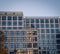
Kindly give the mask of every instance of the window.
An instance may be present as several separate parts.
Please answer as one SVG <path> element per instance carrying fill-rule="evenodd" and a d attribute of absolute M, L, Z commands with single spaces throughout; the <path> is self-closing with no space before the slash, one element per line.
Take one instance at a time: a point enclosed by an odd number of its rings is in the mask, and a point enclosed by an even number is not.
<path fill-rule="evenodd" d="M 7 27 L 8 30 L 11 30 L 13 28 L 11 27 Z"/>
<path fill-rule="evenodd" d="M 14 36 L 14 31 L 11 31 L 10 34 L 10 36 Z"/>
<path fill-rule="evenodd" d="M 22 16 L 18 16 L 18 20 L 22 20 Z"/>
<path fill-rule="evenodd" d="M 14 44 L 12 42 L 10 45 L 10 48 L 14 48 Z"/>
<path fill-rule="evenodd" d="M 13 27 L 13 29 L 17 29 L 17 27 Z"/>
<path fill-rule="evenodd" d="M 37 48 L 38 44 L 37 46 L 37 43 L 33 43 L 33 48 Z"/>
<path fill-rule="evenodd" d="M 8 20 L 12 20 L 12 16 L 8 16 Z"/>
<path fill-rule="evenodd" d="M 58 23 L 58 19 L 55 19 L 55 23 Z"/>
<path fill-rule="evenodd" d="M 46 24 L 46 28 L 49 28 L 49 24 Z"/>
<path fill-rule="evenodd" d="M 2 20 L 6 20 L 6 16 L 2 16 Z"/>
<path fill-rule="evenodd" d="M 45 33 L 45 29 L 41 29 L 41 33 Z"/>
<path fill-rule="evenodd" d="M 59 28 L 59 24 L 55 24 L 55 28 Z"/>
<path fill-rule="evenodd" d="M 32 43 L 27 43 L 27 48 L 32 48 Z"/>
<path fill-rule="evenodd" d="M 2 27 L 2 30 L 6 30 L 6 27 Z"/>
<path fill-rule="evenodd" d="M 18 37 L 16 37 L 16 42 L 20 42 L 22 40 Z"/>
<path fill-rule="evenodd" d="M 49 19 L 45 19 L 45 23 L 49 23 Z"/>
<path fill-rule="evenodd" d="M 54 24 L 50 24 L 50 28 L 54 28 Z"/>
<path fill-rule="evenodd" d="M 13 20 L 17 20 L 17 16 L 13 16 Z"/>
<path fill-rule="evenodd" d="M 31 23 L 34 23 L 34 19 L 31 19 Z"/>
<path fill-rule="evenodd" d="M 29 23 L 29 19 L 26 19 L 26 23 Z"/>
<path fill-rule="evenodd" d="M 41 34 L 41 39 L 45 39 L 45 34 Z"/>
<path fill-rule="evenodd" d="M 44 23 L 44 19 L 41 19 L 40 22 L 43 23 Z"/>
<path fill-rule="evenodd" d="M 54 23 L 54 19 L 50 19 L 50 23 Z"/>
<path fill-rule="evenodd" d="M 50 33 L 50 29 L 46 29 L 46 33 Z"/>
<path fill-rule="evenodd" d="M 55 34 L 51 34 L 51 39 L 55 39 L 56 37 L 56 35 Z"/>
<path fill-rule="evenodd" d="M 2 21 L 2 26 L 6 26 L 6 21 Z"/>
<path fill-rule="evenodd" d="M 17 26 L 17 21 L 13 21 L 13 26 Z"/>
<path fill-rule="evenodd" d="M 31 24 L 31 28 L 34 28 L 35 27 L 34 24 Z"/>
<path fill-rule="evenodd" d="M 22 31 L 22 36 L 25 36 L 26 34 L 26 32 L 24 31 Z"/>
<path fill-rule="evenodd" d="M 16 48 L 20 48 L 20 44 L 16 44 Z"/>
<path fill-rule="evenodd" d="M 36 24 L 36 28 L 39 28 L 39 24 Z"/>
<path fill-rule="evenodd" d="M 58 32 L 59 34 L 59 29 L 55 29 L 57 34 Z"/>
<path fill-rule="evenodd" d="M 8 21 L 7 24 L 7 26 L 12 26 L 12 21 Z"/>
<path fill-rule="evenodd" d="M 55 32 L 54 29 L 51 29 L 51 33 L 54 33 Z"/>
<path fill-rule="evenodd" d="M 20 26 L 22 26 L 22 21 L 19 21 L 18 24 Z"/>
<path fill-rule="evenodd" d="M 41 24 L 41 28 L 44 28 L 44 24 Z"/>
<path fill-rule="evenodd" d="M 22 27 L 18 27 L 18 29 L 22 29 Z"/>
<path fill-rule="evenodd" d="M 20 31 L 16 31 L 16 36 L 20 36 Z"/>
<path fill-rule="evenodd" d="M 46 39 L 50 39 L 50 34 L 46 34 Z"/>
<path fill-rule="evenodd" d="M 10 42 L 14 42 L 15 37 L 14 39 L 14 37 L 10 37 Z"/>
<path fill-rule="evenodd" d="M 39 23 L 39 19 L 36 19 L 36 23 Z"/>
<path fill-rule="evenodd" d="M 33 35 L 37 35 L 37 31 L 33 31 Z"/>

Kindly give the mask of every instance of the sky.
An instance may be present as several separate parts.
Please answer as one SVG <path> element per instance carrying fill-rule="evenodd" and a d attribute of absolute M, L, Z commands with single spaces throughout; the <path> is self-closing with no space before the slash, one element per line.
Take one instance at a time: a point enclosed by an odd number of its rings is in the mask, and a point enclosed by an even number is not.
<path fill-rule="evenodd" d="M 0 0 L 0 11 L 23 11 L 24 16 L 60 16 L 60 0 Z"/>

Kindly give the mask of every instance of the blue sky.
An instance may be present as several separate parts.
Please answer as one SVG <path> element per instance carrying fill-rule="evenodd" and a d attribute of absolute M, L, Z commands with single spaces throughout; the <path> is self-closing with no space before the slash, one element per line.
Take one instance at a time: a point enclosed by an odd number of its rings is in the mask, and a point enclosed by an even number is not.
<path fill-rule="evenodd" d="M 26 16 L 60 16 L 60 0 L 0 0 L 0 11 L 23 11 L 25 17 Z"/>

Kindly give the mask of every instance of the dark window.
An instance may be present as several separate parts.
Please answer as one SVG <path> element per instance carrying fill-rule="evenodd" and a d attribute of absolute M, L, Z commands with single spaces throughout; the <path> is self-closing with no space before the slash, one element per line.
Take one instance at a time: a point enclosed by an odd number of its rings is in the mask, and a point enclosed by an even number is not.
<path fill-rule="evenodd" d="M 32 43 L 28 43 L 27 46 L 28 48 L 32 48 Z"/>
<path fill-rule="evenodd" d="M 22 26 L 22 21 L 19 21 L 18 24 L 20 26 Z"/>
<path fill-rule="evenodd" d="M 37 35 L 37 31 L 33 31 L 33 35 Z"/>
<path fill-rule="evenodd" d="M 36 23 L 39 23 L 39 19 L 36 19 Z"/>
<path fill-rule="evenodd" d="M 6 30 L 6 27 L 2 27 L 2 30 Z"/>
<path fill-rule="evenodd" d="M 45 34 L 41 34 L 41 39 L 45 39 Z"/>
<path fill-rule="evenodd" d="M 60 49 L 60 45 L 57 45 L 57 49 Z"/>
<path fill-rule="evenodd" d="M 42 54 L 46 54 L 46 51 L 42 51 Z"/>
<path fill-rule="evenodd" d="M 41 24 L 41 28 L 44 28 L 44 24 Z"/>
<path fill-rule="evenodd" d="M 46 28 L 49 28 L 49 24 L 46 24 Z"/>
<path fill-rule="evenodd" d="M 46 29 L 46 33 L 50 33 L 50 29 Z"/>
<path fill-rule="evenodd" d="M 18 20 L 22 20 L 22 17 L 20 16 L 18 16 Z"/>
<path fill-rule="evenodd" d="M 50 39 L 50 34 L 46 34 L 46 39 Z"/>
<path fill-rule="evenodd" d="M 55 19 L 55 23 L 58 23 L 58 19 Z"/>
<path fill-rule="evenodd" d="M 10 48 L 14 48 L 14 44 L 12 42 L 10 45 Z"/>
<path fill-rule="evenodd" d="M 36 24 L 36 28 L 39 28 L 39 24 Z"/>
<path fill-rule="evenodd" d="M 7 27 L 7 29 L 11 30 L 13 28 L 11 27 Z"/>
<path fill-rule="evenodd" d="M 34 28 L 35 27 L 34 24 L 31 24 L 31 28 Z"/>
<path fill-rule="evenodd" d="M 51 29 L 51 33 L 54 33 L 55 32 L 54 29 Z"/>
<path fill-rule="evenodd" d="M 45 29 L 41 29 L 41 33 L 45 33 Z"/>
<path fill-rule="evenodd" d="M 8 16 L 8 20 L 12 20 L 12 17 L 10 16 Z"/>
<path fill-rule="evenodd" d="M 31 19 L 31 23 L 34 23 L 34 19 Z"/>
<path fill-rule="evenodd" d="M 12 21 L 8 21 L 7 24 L 8 26 L 12 26 Z"/>
<path fill-rule="evenodd" d="M 2 21 L 2 26 L 6 26 L 6 21 Z"/>
<path fill-rule="evenodd" d="M 13 29 L 17 29 L 17 27 L 13 27 Z"/>
<path fill-rule="evenodd" d="M 57 44 L 60 44 L 60 40 L 56 40 Z"/>
<path fill-rule="evenodd" d="M 17 16 L 13 16 L 13 20 L 17 20 Z"/>
<path fill-rule="evenodd" d="M 60 34 L 56 34 L 56 38 L 60 38 Z"/>
<path fill-rule="evenodd" d="M 59 29 L 56 29 L 56 33 L 59 33 Z"/>
<path fill-rule="evenodd" d="M 50 19 L 50 23 L 54 23 L 54 19 Z"/>
<path fill-rule="evenodd" d="M 54 24 L 50 24 L 50 28 L 54 28 Z"/>
<path fill-rule="evenodd" d="M 49 23 L 49 19 L 45 19 L 45 23 Z"/>
<path fill-rule="evenodd" d="M 22 27 L 18 27 L 18 29 L 22 29 Z"/>
<path fill-rule="evenodd" d="M 17 26 L 17 21 L 13 21 L 13 26 Z"/>
<path fill-rule="evenodd" d="M 59 28 L 59 24 L 55 24 L 55 28 Z"/>
<path fill-rule="evenodd" d="M 44 19 L 41 19 L 40 22 L 43 23 L 44 23 Z"/>
<path fill-rule="evenodd" d="M 20 32 L 18 31 L 16 31 L 16 36 L 20 36 Z"/>
<path fill-rule="evenodd" d="M 26 23 L 29 23 L 29 19 L 26 19 Z"/>
<path fill-rule="evenodd" d="M 2 20 L 6 20 L 6 16 L 2 16 Z"/>
<path fill-rule="evenodd" d="M 33 48 L 37 48 L 37 43 L 33 43 Z"/>

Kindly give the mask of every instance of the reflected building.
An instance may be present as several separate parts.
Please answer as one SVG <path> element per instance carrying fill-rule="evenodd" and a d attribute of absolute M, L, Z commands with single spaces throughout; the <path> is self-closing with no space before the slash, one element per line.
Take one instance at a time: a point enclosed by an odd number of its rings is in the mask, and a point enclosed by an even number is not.
<path fill-rule="evenodd" d="M 16 54 L 60 54 L 60 36 L 59 38 L 60 34 L 59 32 L 60 30 L 60 25 L 59 27 L 60 22 L 60 18 L 58 17 L 27 17 L 29 16 L 24 17 L 23 12 L 0 12 L 0 30 L 4 31 L 4 33 L 7 37 L 7 41 L 5 42 L 4 46 L 8 48 L 8 54 L 13 54 L 14 52 L 14 50 L 16 50 Z"/>

